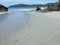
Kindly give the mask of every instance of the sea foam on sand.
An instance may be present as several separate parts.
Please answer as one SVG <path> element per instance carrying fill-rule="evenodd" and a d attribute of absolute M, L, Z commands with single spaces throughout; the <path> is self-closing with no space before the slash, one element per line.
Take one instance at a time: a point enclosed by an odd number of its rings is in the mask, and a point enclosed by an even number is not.
<path fill-rule="evenodd" d="M 30 12 L 28 13 L 30 17 L 30 19 L 28 23 L 29 24 L 27 24 L 23 27 L 19 30 L 21 31 L 18 31 L 12 34 L 4 41 L 2 45 L 6 45 L 4 44 L 9 45 L 60 45 L 60 12 L 51 12 L 43 13 L 32 11 L 34 12 Z"/>

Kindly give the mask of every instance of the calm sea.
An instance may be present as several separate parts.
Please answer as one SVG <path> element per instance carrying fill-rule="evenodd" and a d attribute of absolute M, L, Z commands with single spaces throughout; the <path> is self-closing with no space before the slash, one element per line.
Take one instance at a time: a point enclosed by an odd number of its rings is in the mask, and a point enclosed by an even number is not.
<path fill-rule="evenodd" d="M 20 9 L 22 10 L 18 9 L 8 9 L 10 10 L 6 13 L 4 12 L 0 12 L 0 45 L 2 42 L 1 41 L 5 39 L 9 34 L 19 30 L 21 29 L 21 27 L 25 26 L 26 22 L 27 24 L 29 20 L 29 17 L 27 11 L 29 10 L 24 10 Z"/>
<path fill-rule="evenodd" d="M 9 8 L 9 11 L 7 13 L 3 12 L 0 12 L 0 44 L 1 45 L 2 42 L 3 44 L 2 40 L 3 42 L 7 36 L 11 33 L 12 33 L 21 29 L 21 27 L 25 26 L 26 22 L 27 24 L 29 20 L 28 12 L 26 11 L 36 10 L 36 8 Z"/>
<path fill-rule="evenodd" d="M 18 8 L 10 8 L 8 12 L 7 13 L 1 12 L 0 13 L 0 32 L 2 32 L 6 33 L 18 30 L 20 30 L 21 27 L 25 25 L 28 21 L 29 19 L 28 12 L 26 11 L 34 10 L 34 8 L 26 8 L 22 9 Z"/>

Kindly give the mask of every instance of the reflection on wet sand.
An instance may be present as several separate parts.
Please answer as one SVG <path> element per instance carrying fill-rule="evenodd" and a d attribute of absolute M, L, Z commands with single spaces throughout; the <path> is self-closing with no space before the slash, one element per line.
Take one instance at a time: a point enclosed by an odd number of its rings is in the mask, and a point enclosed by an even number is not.
<path fill-rule="evenodd" d="M 8 16 L 8 13 L 4 14 L 0 14 L 0 21 L 4 19 Z"/>
<path fill-rule="evenodd" d="M 5 40 L 7 36 L 8 36 L 12 33 L 16 31 L 20 30 L 21 27 L 25 25 L 28 21 L 28 15 L 25 14 L 27 13 L 21 12 L 14 12 L 12 13 L 0 14 L 0 43 L 1 45 L 1 41 Z"/>

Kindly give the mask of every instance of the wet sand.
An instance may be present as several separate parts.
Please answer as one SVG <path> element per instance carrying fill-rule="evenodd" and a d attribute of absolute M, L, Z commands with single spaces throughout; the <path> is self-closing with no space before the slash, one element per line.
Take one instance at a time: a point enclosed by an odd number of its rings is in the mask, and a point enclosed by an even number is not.
<path fill-rule="evenodd" d="M 60 12 L 50 12 L 44 13 L 32 11 L 33 12 L 28 12 L 29 17 L 30 17 L 29 21 L 25 26 L 20 29 L 20 31 L 17 31 L 11 34 L 6 38 L 2 44 L 3 45 L 60 45 Z"/>
<path fill-rule="evenodd" d="M 20 28 L 24 26 L 28 21 L 28 19 L 29 21 L 28 16 L 26 12 L 17 11 L 14 11 L 10 12 L 5 12 L 7 13 L 0 12 L 0 45 L 2 45 L 5 39 L 6 40 L 10 34 L 20 30 Z M 4 43 L 4 45 L 5 45 L 5 44 Z"/>

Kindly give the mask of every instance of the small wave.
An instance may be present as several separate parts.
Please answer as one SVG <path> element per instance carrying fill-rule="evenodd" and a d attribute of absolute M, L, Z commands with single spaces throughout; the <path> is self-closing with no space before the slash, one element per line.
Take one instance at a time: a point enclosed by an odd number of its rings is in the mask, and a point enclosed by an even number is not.
<path fill-rule="evenodd" d="M 21 9 L 17 8 L 18 9 L 13 8 L 15 9 L 9 9 L 9 11 L 14 11 L 12 12 L 19 11 L 28 11 L 35 10 L 35 8 L 26 8 L 22 9 L 21 7 Z"/>
<path fill-rule="evenodd" d="M 8 12 L 0 12 L 0 14 L 6 14 Z"/>
<path fill-rule="evenodd" d="M 0 14 L 4 14 L 11 13 L 13 11 L 10 11 L 6 12 L 0 12 Z"/>

